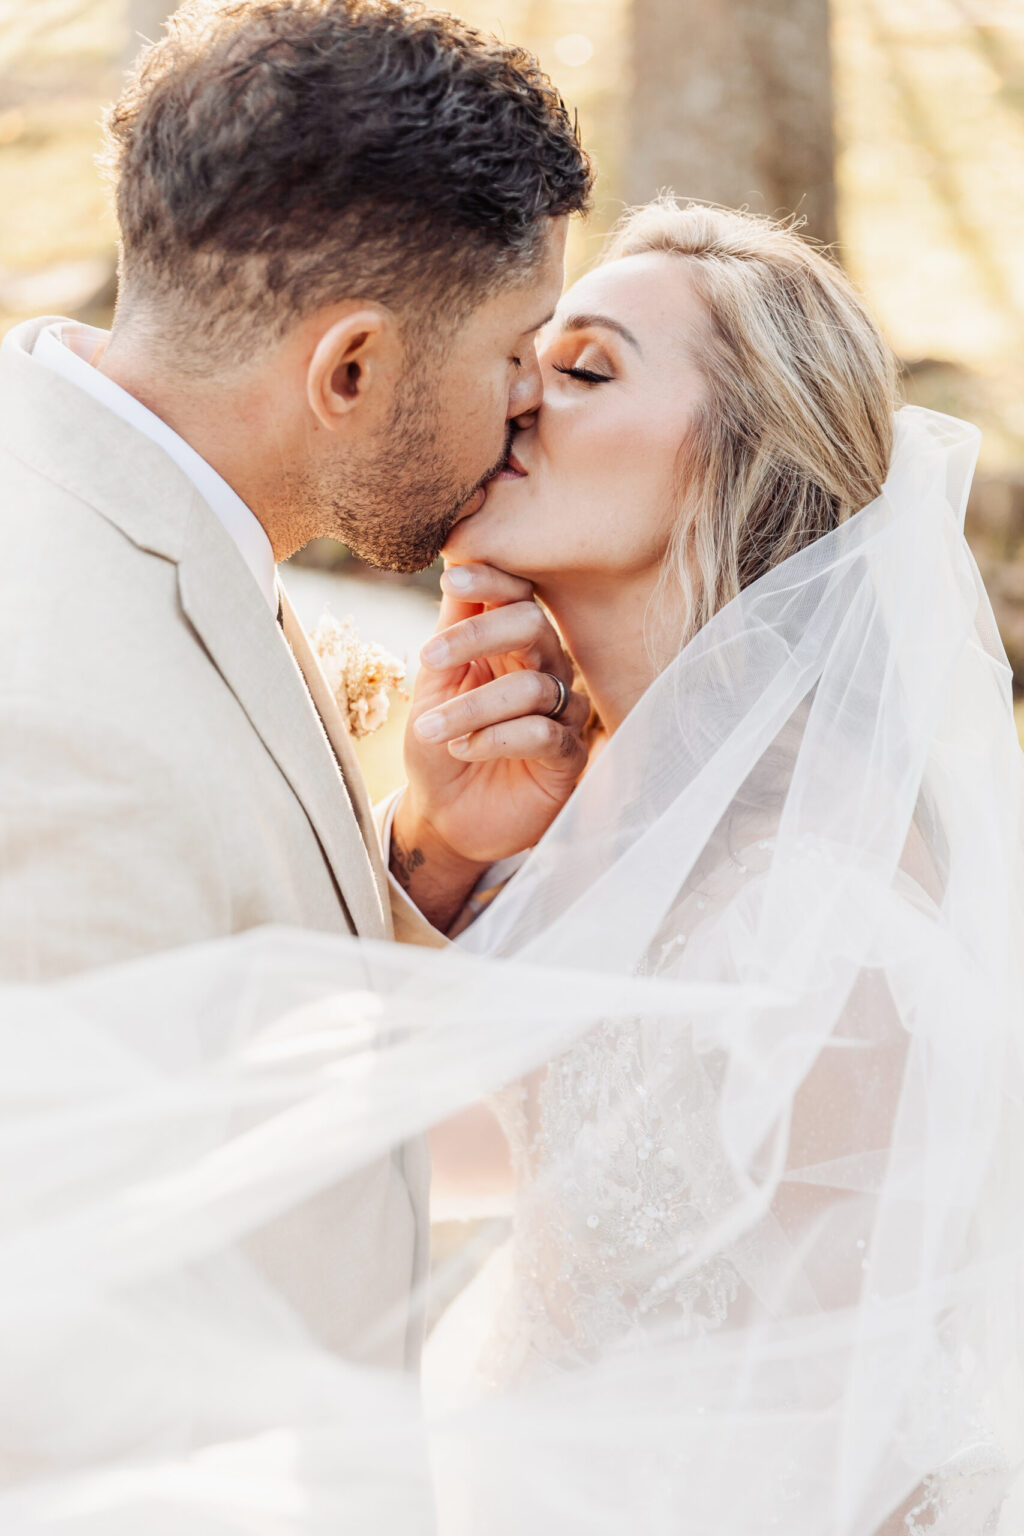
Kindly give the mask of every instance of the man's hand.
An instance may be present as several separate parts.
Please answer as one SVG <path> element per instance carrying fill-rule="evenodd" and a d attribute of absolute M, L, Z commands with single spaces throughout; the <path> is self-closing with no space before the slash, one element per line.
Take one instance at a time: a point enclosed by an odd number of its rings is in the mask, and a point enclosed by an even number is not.
<path fill-rule="evenodd" d="M 542 836 L 571 794 L 588 758 L 581 734 L 589 714 L 588 700 L 574 692 L 559 720 L 547 716 L 560 697 L 552 675 L 571 687 L 573 668 L 550 621 L 534 599 L 530 583 L 482 564 L 447 569 L 442 578 L 443 597 L 438 632 L 424 647 L 404 746 L 408 787 L 396 813 L 391 842 L 391 871 L 427 918 L 441 930 L 451 925 L 481 873 L 495 861 L 530 847 Z"/>

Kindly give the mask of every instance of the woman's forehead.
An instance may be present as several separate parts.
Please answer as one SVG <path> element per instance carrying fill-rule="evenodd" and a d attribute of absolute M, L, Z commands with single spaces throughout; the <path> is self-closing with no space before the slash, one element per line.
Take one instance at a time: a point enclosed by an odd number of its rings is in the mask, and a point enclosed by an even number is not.
<path fill-rule="evenodd" d="M 557 307 L 554 323 L 555 330 L 580 317 L 607 318 L 629 328 L 643 344 L 645 339 L 653 343 L 668 329 L 666 340 L 678 338 L 679 331 L 698 325 L 702 317 L 702 308 L 690 282 L 685 259 L 669 253 L 646 252 L 617 259 L 592 269 L 565 291 Z"/>

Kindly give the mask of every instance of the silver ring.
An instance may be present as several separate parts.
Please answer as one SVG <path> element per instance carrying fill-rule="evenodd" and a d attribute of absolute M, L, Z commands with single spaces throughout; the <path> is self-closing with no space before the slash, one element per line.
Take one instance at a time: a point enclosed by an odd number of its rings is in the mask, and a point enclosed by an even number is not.
<path fill-rule="evenodd" d="M 558 677 L 550 673 L 543 673 L 554 682 L 558 690 L 558 697 L 554 707 L 545 712 L 547 718 L 560 719 L 568 706 L 571 696 L 571 692 L 568 686 Z"/>

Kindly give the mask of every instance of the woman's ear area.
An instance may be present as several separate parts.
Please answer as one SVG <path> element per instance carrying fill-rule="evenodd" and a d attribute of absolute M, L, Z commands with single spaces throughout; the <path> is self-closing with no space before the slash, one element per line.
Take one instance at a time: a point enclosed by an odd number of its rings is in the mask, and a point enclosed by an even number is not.
<path fill-rule="evenodd" d="M 383 307 L 363 304 L 348 311 L 331 322 L 316 341 L 307 369 L 306 386 L 308 404 L 321 427 L 333 431 L 346 424 L 356 409 L 369 403 L 377 405 L 392 391 L 400 368 L 400 345 L 395 317 Z"/>

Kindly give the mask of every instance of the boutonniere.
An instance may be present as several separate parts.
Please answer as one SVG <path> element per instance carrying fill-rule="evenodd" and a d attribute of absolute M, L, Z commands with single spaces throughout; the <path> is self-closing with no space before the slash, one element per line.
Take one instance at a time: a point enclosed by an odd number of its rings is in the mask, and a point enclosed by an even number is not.
<path fill-rule="evenodd" d="M 352 618 L 340 621 L 326 608 L 309 638 L 335 700 L 354 737 L 361 738 L 373 732 L 387 721 L 390 707 L 389 690 L 400 691 L 406 672 L 404 664 L 380 646 L 361 642 Z"/>

